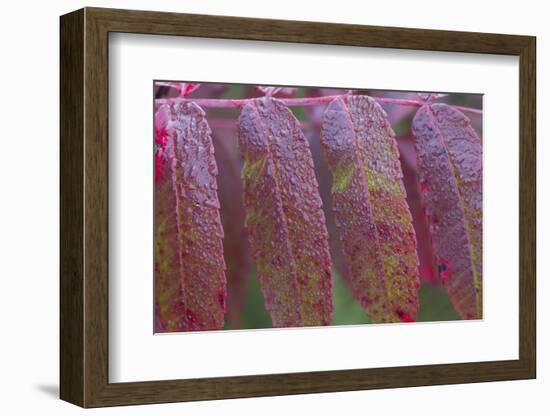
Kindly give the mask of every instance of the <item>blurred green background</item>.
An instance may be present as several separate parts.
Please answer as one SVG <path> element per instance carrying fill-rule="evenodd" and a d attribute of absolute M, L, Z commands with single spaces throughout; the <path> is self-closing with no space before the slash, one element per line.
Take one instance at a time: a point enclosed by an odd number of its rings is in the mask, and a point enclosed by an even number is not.
<path fill-rule="evenodd" d="M 334 309 L 332 325 L 349 325 L 370 324 L 371 320 L 362 307 L 353 297 L 351 290 L 335 269 L 333 272 L 333 295 Z M 422 283 L 420 290 L 420 307 L 417 321 L 441 321 L 458 320 L 459 318 L 440 284 Z M 241 318 L 239 327 L 233 326 L 231 322 L 226 322 L 224 329 L 251 329 L 270 328 L 272 325 L 270 316 L 265 309 L 259 283 L 256 275 L 253 271 L 249 277 L 249 282 L 246 293 L 246 299 Z"/>

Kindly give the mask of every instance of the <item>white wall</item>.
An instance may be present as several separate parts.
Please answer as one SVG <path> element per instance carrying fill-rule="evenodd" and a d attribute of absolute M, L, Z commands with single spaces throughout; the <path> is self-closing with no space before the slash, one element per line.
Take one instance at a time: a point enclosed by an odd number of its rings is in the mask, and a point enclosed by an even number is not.
<path fill-rule="evenodd" d="M 0 350 L 0 407 L 4 414 L 77 414 L 82 410 L 56 399 L 58 380 L 58 130 L 58 16 L 81 6 L 97 6 L 319 21 L 537 35 L 538 39 L 538 190 L 539 227 L 538 308 L 539 353 L 538 380 L 297 396 L 149 406 L 88 411 L 87 414 L 188 414 L 199 415 L 222 414 L 333 414 L 345 412 L 367 414 L 453 415 L 484 414 L 514 415 L 519 414 L 542 415 L 549 412 L 550 365 L 544 354 L 548 339 L 548 326 L 542 331 L 548 309 L 542 303 L 550 300 L 549 286 L 543 281 L 543 263 L 549 264 L 543 257 L 543 240 L 550 238 L 548 222 L 543 223 L 541 212 L 548 207 L 548 190 L 543 193 L 543 181 L 548 178 L 549 169 L 542 167 L 543 160 L 549 161 L 550 146 L 543 141 L 542 119 L 548 116 L 543 104 L 550 100 L 548 80 L 542 74 L 550 69 L 543 66 L 550 53 L 550 31 L 543 1 L 487 2 L 464 0 L 457 2 L 396 0 L 371 4 L 355 0 L 300 2 L 295 0 L 257 1 L 234 0 L 223 2 L 213 0 L 177 1 L 77 1 L 61 0 L 38 2 L 18 0 L 3 2 L 0 11 L 0 23 L 2 52 L 0 66 L 2 77 L 0 111 L 2 148 L 0 158 L 2 201 L 0 205 L 0 261 L 2 288 L 0 292 L 0 319 L 2 330 Z"/>

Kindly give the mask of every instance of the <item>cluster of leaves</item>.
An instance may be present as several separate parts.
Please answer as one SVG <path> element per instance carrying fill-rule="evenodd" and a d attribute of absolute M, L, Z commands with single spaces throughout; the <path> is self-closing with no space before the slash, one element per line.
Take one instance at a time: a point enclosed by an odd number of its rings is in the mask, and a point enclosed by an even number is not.
<path fill-rule="evenodd" d="M 418 186 L 422 194 L 423 207 L 409 206 L 402 171 L 408 168 L 400 154 L 388 116 L 374 97 L 349 93 L 315 99 L 321 104 L 320 133 L 316 138 L 331 176 L 331 210 L 323 206 L 312 153 L 317 150 L 282 97 L 293 94 L 290 88 L 258 87 L 262 97 L 224 102 L 229 107 L 242 108 L 237 123 L 237 150 L 228 139 L 212 141 L 212 132 L 202 106 L 216 102 L 185 97 L 199 88 L 199 84 L 161 83 L 160 87 L 177 90 L 176 98 L 157 100 L 155 114 L 155 298 L 156 332 L 222 329 L 227 314 L 236 326 L 244 303 L 250 252 L 255 264 L 265 305 L 275 327 L 330 325 L 333 320 L 333 263 L 373 322 L 416 322 L 423 263 L 433 264 L 453 306 L 462 319 L 481 318 L 481 246 L 482 170 L 481 141 L 467 117 L 454 106 L 433 102 L 441 96 L 429 94 L 422 97 L 412 123 L 417 158 Z M 433 248 L 433 253 L 417 243 L 418 233 L 425 233 Z M 426 218 L 426 228 L 418 224 L 418 216 Z M 327 231 L 327 224 L 334 224 L 336 230 Z"/>

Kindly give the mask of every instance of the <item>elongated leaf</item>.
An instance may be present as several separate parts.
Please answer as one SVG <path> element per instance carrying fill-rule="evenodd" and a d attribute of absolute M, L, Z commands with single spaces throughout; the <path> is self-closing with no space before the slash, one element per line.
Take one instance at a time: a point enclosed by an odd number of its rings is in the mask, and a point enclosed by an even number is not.
<path fill-rule="evenodd" d="M 352 290 L 374 322 L 415 321 L 417 316 L 419 281 L 417 267 L 416 240 L 411 217 L 405 198 L 398 152 L 393 133 L 383 110 L 374 100 L 366 96 L 349 96 L 333 100 L 325 111 L 322 133 L 322 141 L 328 166 L 333 176 L 332 196 L 336 222 L 340 235 L 344 252 L 348 260 Z"/>
<path fill-rule="evenodd" d="M 456 310 L 463 319 L 481 318 L 482 280 L 482 151 L 481 142 L 466 116 L 459 111 L 445 104 L 433 104 L 421 107 L 414 118 L 413 129 L 416 140 L 420 178 L 430 220 L 434 249 L 438 257 L 438 265 L 440 278 Z"/>
<path fill-rule="evenodd" d="M 328 246 L 328 237 L 310 151 L 306 140 L 293 113 L 276 99 L 265 97 L 250 103 L 243 108 L 239 121 L 239 144 L 244 163 L 242 176 L 244 183 L 244 199 L 247 212 L 246 223 L 267 310 L 271 314 L 273 325 L 278 327 L 324 325 L 330 324 L 332 315 L 332 290 L 331 262 Z"/>
<path fill-rule="evenodd" d="M 156 115 L 157 120 L 166 120 L 165 139 L 157 150 L 156 162 L 161 164 L 155 183 L 155 221 L 156 243 L 155 272 L 155 290 L 156 332 L 164 332 L 219 329 L 223 326 L 226 296 L 225 268 L 222 245 L 223 231 L 221 227 L 216 182 L 217 170 L 210 130 L 202 109 L 192 102 L 160 107 Z"/>

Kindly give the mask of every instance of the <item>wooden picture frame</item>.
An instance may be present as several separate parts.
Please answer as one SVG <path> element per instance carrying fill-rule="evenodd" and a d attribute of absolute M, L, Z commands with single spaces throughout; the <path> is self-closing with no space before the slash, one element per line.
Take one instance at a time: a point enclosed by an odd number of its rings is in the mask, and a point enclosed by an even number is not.
<path fill-rule="evenodd" d="M 60 395 L 62 399 L 83 407 L 92 407 L 343 391 L 536 378 L 536 298 L 535 293 L 536 211 L 535 162 L 536 92 L 535 85 L 536 41 L 534 37 L 524 36 L 336 24 L 92 8 L 86 8 L 62 16 L 60 22 L 61 106 L 60 233 Z M 114 32 L 321 44 L 509 55 L 519 56 L 520 181 L 519 326 L 519 360 L 514 360 L 297 373 L 122 383 L 109 383 L 108 370 L 108 108 L 108 35 Z"/>

